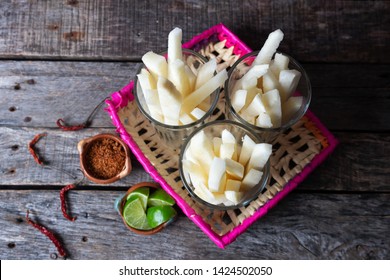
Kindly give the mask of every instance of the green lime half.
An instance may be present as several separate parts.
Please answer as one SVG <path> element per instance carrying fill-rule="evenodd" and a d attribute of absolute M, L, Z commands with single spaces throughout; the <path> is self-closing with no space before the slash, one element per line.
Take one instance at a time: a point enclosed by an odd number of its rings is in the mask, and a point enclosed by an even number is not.
<path fill-rule="evenodd" d="M 174 199 L 169 195 L 162 189 L 158 189 L 155 191 L 150 195 L 147 203 L 149 207 L 154 206 L 166 205 L 173 206 L 175 203 Z"/>
<path fill-rule="evenodd" d="M 136 199 L 134 198 L 139 198 L 143 207 L 144 211 L 146 211 L 147 203 L 150 191 L 148 187 L 141 187 L 131 192 L 127 197 L 127 201 L 130 201 Z"/>
<path fill-rule="evenodd" d="M 127 201 L 123 209 L 123 216 L 127 224 L 132 227 L 141 230 L 147 230 L 151 229 L 151 228 L 148 222 L 144 208 L 143 208 L 141 200 L 137 197 L 134 198 Z"/>
<path fill-rule="evenodd" d="M 177 212 L 176 211 L 172 206 L 166 205 L 159 205 L 161 206 L 157 206 L 149 207 L 147 210 L 147 214 L 146 214 L 149 225 L 153 228 L 154 228 L 176 216 Z"/>

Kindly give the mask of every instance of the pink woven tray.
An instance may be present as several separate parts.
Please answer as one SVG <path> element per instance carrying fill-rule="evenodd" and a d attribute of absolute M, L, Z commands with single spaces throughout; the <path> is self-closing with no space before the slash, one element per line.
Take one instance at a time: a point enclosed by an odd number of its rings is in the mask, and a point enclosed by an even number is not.
<path fill-rule="evenodd" d="M 290 192 L 294 189 L 321 163 L 326 159 L 336 146 L 338 141 L 326 128 L 313 113 L 308 112 L 299 124 L 287 134 L 280 137 L 276 142 L 279 147 L 271 159 L 271 174 L 273 178 L 265 193 L 260 195 L 258 201 L 246 209 L 240 209 L 246 214 L 236 216 L 233 212 L 226 213 L 233 221 L 226 231 L 218 231 L 193 202 L 189 202 L 188 198 L 180 191 L 180 193 L 167 183 L 166 176 L 160 174 L 157 169 L 139 147 L 139 140 L 137 135 L 131 136 L 117 113 L 130 104 L 134 103 L 133 90 L 133 81 L 119 91 L 111 94 L 111 100 L 106 101 L 107 106 L 105 109 L 111 117 L 112 121 L 121 137 L 128 145 L 135 156 L 149 174 L 173 197 L 186 216 L 191 220 L 218 246 L 222 248 L 231 243 L 253 223 L 265 214 Z M 210 28 L 183 45 L 183 47 L 199 51 L 211 41 L 224 43 L 225 48 L 232 50 L 234 55 L 240 56 L 252 51 L 246 45 L 223 24 L 219 24 Z M 307 150 L 314 151 L 304 154 L 300 152 L 303 146 L 308 147 Z M 294 166 L 290 168 L 292 161 Z"/>

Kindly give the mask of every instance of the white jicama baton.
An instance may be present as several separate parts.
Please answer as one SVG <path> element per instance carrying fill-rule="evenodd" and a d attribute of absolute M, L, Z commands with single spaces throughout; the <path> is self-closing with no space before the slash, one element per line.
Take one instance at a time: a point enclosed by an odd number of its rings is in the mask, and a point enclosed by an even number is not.
<path fill-rule="evenodd" d="M 231 203 L 238 204 L 240 202 L 243 197 L 244 194 L 241 192 L 225 190 L 224 194 L 227 200 L 233 202 Z"/>
<path fill-rule="evenodd" d="M 200 87 L 186 97 L 183 102 L 182 108 L 182 112 L 190 112 L 217 89 L 222 86 L 224 82 L 228 77 L 227 70 L 223 70 L 220 72 Z"/>
<path fill-rule="evenodd" d="M 241 90 L 237 90 L 233 96 L 232 101 L 232 105 L 234 109 L 238 112 L 241 111 L 241 110 L 245 105 L 246 104 L 247 90 L 239 89 Z"/>
<path fill-rule="evenodd" d="M 179 123 L 182 125 L 186 125 L 191 123 L 195 121 L 194 120 L 190 115 L 186 114 L 181 114 L 179 118 Z"/>
<path fill-rule="evenodd" d="M 301 73 L 294 69 L 292 70 L 282 70 L 280 73 L 279 78 L 279 82 L 282 94 L 283 93 L 280 98 L 284 101 L 287 101 L 290 96 L 294 93 L 298 85 L 299 81 L 301 77 Z"/>
<path fill-rule="evenodd" d="M 162 111 L 164 118 L 164 123 L 171 125 L 175 125 L 179 122 L 179 118 L 181 107 L 182 101 L 182 97 L 179 91 L 174 87 L 173 83 L 161 76 L 159 76 L 157 84 L 157 88 Z"/>
<path fill-rule="evenodd" d="M 265 106 L 272 123 L 274 125 L 277 127 L 281 126 L 282 114 L 281 100 L 279 92 L 277 89 L 273 89 L 264 93 L 262 96 L 262 99 Z"/>
<path fill-rule="evenodd" d="M 204 84 L 213 77 L 217 67 L 217 62 L 215 58 L 213 58 L 203 65 L 202 66 L 198 73 L 198 74 L 196 78 L 195 89 L 197 89 Z"/>
<path fill-rule="evenodd" d="M 209 168 L 214 157 L 214 153 L 213 142 L 207 137 L 203 131 L 202 131 L 198 133 L 191 139 L 191 145 L 187 151 L 186 156 L 187 159 L 189 156 L 189 154 L 197 161 L 208 168 Z"/>
<path fill-rule="evenodd" d="M 278 80 L 271 70 L 263 76 L 262 83 L 262 88 L 263 92 L 266 92 L 275 89 L 280 89 L 280 85 Z"/>
<path fill-rule="evenodd" d="M 245 166 L 249 160 L 256 144 L 249 136 L 245 135 L 243 138 L 243 142 L 239 158 L 239 163 L 240 163 Z"/>
<path fill-rule="evenodd" d="M 161 123 L 164 119 L 162 111 L 160 104 L 159 96 L 157 90 L 149 89 L 145 89 L 144 92 L 145 101 L 149 110 L 150 115 L 155 119 Z"/>
<path fill-rule="evenodd" d="M 253 61 L 250 66 L 243 66 L 245 73 L 241 78 L 237 79 L 231 87 L 232 92 L 230 96 L 231 104 L 235 111 L 245 120 L 251 124 L 259 127 L 268 128 L 277 128 L 288 122 L 299 110 L 303 103 L 303 97 L 299 98 L 295 98 L 294 94 L 297 88 L 302 74 L 298 70 L 288 68 L 290 61 L 289 57 L 283 54 L 276 52 L 284 36 L 282 31 L 279 29 L 270 33 L 265 43 Z"/>
<path fill-rule="evenodd" d="M 183 164 L 186 169 L 193 171 L 192 172 L 187 174 L 190 176 L 190 181 L 194 182 L 194 185 L 203 184 L 207 184 L 208 178 L 207 174 L 204 173 L 203 168 L 197 163 L 192 162 L 194 161 L 189 160 L 185 160 L 184 159 Z"/>
<path fill-rule="evenodd" d="M 250 169 L 246 174 L 241 184 L 241 189 L 243 189 L 243 191 L 246 191 L 254 187 L 260 180 L 263 174 L 261 171 L 254 169 Z"/>
<path fill-rule="evenodd" d="M 201 109 L 197 107 L 195 108 L 193 108 L 195 109 L 191 111 L 191 116 L 192 116 L 196 119 L 200 119 L 207 113 Z"/>
<path fill-rule="evenodd" d="M 220 147 L 220 157 L 223 159 L 235 159 L 236 157 L 235 144 L 233 143 L 223 143 L 223 141 Z"/>
<path fill-rule="evenodd" d="M 214 205 L 223 204 L 227 206 L 235 205 L 241 202 L 247 191 L 259 184 L 263 175 L 263 169 L 271 154 L 272 148 L 271 144 L 262 143 L 256 144 L 247 134 L 241 139 L 237 139 L 229 130 L 225 129 L 221 132 L 221 137 L 214 137 L 210 139 L 203 130 L 199 132 L 191 139 L 185 152 L 182 164 L 185 178 L 187 182 L 191 182 L 194 189 L 194 193 L 204 200 Z M 243 143 L 239 151 L 237 140 Z"/>
<path fill-rule="evenodd" d="M 268 72 L 269 66 L 270 65 L 264 64 L 260 65 L 253 65 L 244 76 L 240 79 L 236 81 L 235 88 L 244 89 L 249 89 L 257 86 L 257 83 L 258 79 Z"/>
<path fill-rule="evenodd" d="M 228 179 L 226 182 L 225 191 L 232 191 L 239 192 L 241 184 L 241 181 L 239 180 Z"/>
<path fill-rule="evenodd" d="M 226 166 L 226 170 L 227 174 L 231 176 L 232 178 L 240 180 L 243 178 L 244 172 L 245 167 L 238 162 L 234 160 L 227 158 L 225 160 Z"/>
<path fill-rule="evenodd" d="M 219 137 L 215 137 L 212 139 L 213 147 L 214 156 L 220 157 L 220 150 L 222 143 L 222 139 Z"/>
<path fill-rule="evenodd" d="M 247 108 L 242 111 L 243 114 L 249 117 L 253 117 L 257 116 L 262 112 L 266 112 L 266 108 L 263 103 L 261 94 L 257 94 Z"/>
<path fill-rule="evenodd" d="M 246 167 L 248 171 L 249 170 L 254 169 L 258 170 L 262 170 L 268 160 L 268 159 L 272 153 L 272 145 L 270 144 L 264 143 L 260 143 L 255 145 L 251 153 L 250 159 Z"/>
<path fill-rule="evenodd" d="M 255 65 L 264 64 L 268 64 L 270 63 L 273 56 L 279 46 L 281 41 L 282 41 L 284 36 L 283 32 L 279 29 L 276 30 L 270 33 L 267 39 L 262 48 L 258 54 L 254 62 L 252 63 Z"/>
<path fill-rule="evenodd" d="M 152 76 L 146 69 L 142 69 L 140 73 L 140 74 L 137 75 L 137 77 L 143 90 L 152 89 L 156 89 L 156 81 Z"/>
<path fill-rule="evenodd" d="M 143 63 L 144 63 L 148 70 L 153 76 L 156 81 L 160 75 L 165 78 L 169 77 L 168 76 L 168 65 L 166 60 L 163 56 L 150 51 L 145 54 L 142 58 Z"/>
<path fill-rule="evenodd" d="M 276 77 L 279 77 L 280 72 L 283 70 L 289 69 L 288 68 L 288 67 L 290 60 L 288 57 L 280 53 L 275 53 L 274 59 L 270 62 L 270 67 L 271 71 L 275 74 Z"/>
<path fill-rule="evenodd" d="M 190 86 L 190 88 L 189 92 L 192 92 L 194 89 L 195 88 L 196 76 L 192 71 L 188 65 L 185 65 L 185 73 L 188 79 L 188 82 Z"/>
<path fill-rule="evenodd" d="M 226 170 L 226 163 L 223 159 L 216 157 L 215 156 L 210 167 L 208 185 L 208 187 L 211 192 L 215 192 L 219 193 L 223 191 L 224 189 L 224 181 Z"/>
<path fill-rule="evenodd" d="M 182 37 L 182 29 L 176 27 L 169 33 L 168 38 L 168 64 L 170 64 L 177 60 L 177 59 L 182 60 L 182 49 L 181 45 Z"/>
<path fill-rule="evenodd" d="M 195 122 L 204 117 L 212 105 L 211 95 L 220 87 L 223 85 L 228 76 L 226 70 L 222 70 L 217 75 L 217 60 L 213 59 L 199 66 L 198 59 L 193 56 L 187 56 L 183 53 L 182 44 L 182 30 L 176 27 L 168 34 L 168 45 L 167 58 L 159 54 L 149 51 L 143 55 L 142 60 L 146 68 L 142 69 L 137 76 L 139 84 L 143 92 L 144 98 L 150 114 L 153 119 L 165 124 L 174 126 L 187 125 Z M 158 98 L 154 95 L 156 89 Z"/>
<path fill-rule="evenodd" d="M 260 127 L 269 128 L 273 127 L 272 120 L 271 122 L 271 117 L 266 113 L 265 112 L 261 112 L 257 118 L 255 124 Z"/>
<path fill-rule="evenodd" d="M 170 79 L 182 96 L 185 97 L 189 94 L 192 89 L 190 82 L 186 73 L 184 61 L 177 59 L 172 62 L 169 66 Z"/>
<path fill-rule="evenodd" d="M 221 134 L 222 142 L 225 143 L 231 143 L 236 144 L 236 140 L 234 135 L 229 131 L 226 129 L 224 129 Z"/>

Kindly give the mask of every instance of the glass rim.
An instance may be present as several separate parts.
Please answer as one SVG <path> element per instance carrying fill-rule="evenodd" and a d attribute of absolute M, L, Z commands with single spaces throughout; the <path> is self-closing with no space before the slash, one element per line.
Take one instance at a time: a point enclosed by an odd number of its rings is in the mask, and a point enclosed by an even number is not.
<path fill-rule="evenodd" d="M 289 55 L 285 53 L 281 52 L 275 52 L 281 54 L 282 54 L 288 57 L 291 63 L 292 62 L 298 69 L 300 71 L 306 82 L 308 90 L 307 91 L 308 93 L 306 97 L 307 101 L 305 105 L 299 109 L 299 114 L 286 123 L 278 127 L 274 127 L 268 128 L 258 126 L 250 123 L 240 116 L 240 114 L 233 108 L 230 97 L 230 91 L 228 86 L 233 73 L 238 65 L 243 61 L 249 57 L 257 55 L 261 50 L 257 50 L 246 54 L 237 60 L 232 66 L 229 70 L 228 74 L 228 78 L 225 82 L 224 88 L 225 94 L 225 98 L 230 112 L 241 122 L 250 128 L 254 130 L 266 132 L 277 132 L 281 130 L 284 130 L 289 128 L 299 121 L 306 113 L 309 107 L 311 101 L 312 95 L 312 89 L 310 79 L 305 70 L 299 62 Z"/>
<path fill-rule="evenodd" d="M 247 198 L 239 203 L 238 204 L 229 206 L 212 204 L 204 200 L 195 194 L 191 186 L 187 181 L 183 167 L 182 161 L 184 158 L 184 154 L 191 140 L 197 133 L 206 128 L 210 126 L 221 125 L 229 125 L 236 126 L 248 133 L 251 138 L 257 143 L 263 143 L 260 137 L 255 133 L 251 131 L 248 127 L 243 124 L 236 121 L 228 120 L 215 120 L 217 121 L 212 121 L 205 124 L 195 130 L 186 138 L 184 143 L 183 143 L 179 157 L 179 174 L 185 188 L 193 199 L 198 202 L 206 206 L 211 209 L 224 211 L 228 210 L 232 210 L 247 206 L 251 202 L 256 199 L 259 195 L 265 188 L 270 178 L 270 158 L 266 163 L 262 171 L 263 173 L 261 180 L 259 181 L 260 187 L 252 194 Z"/>
<path fill-rule="evenodd" d="M 171 125 L 163 123 L 153 118 L 142 106 L 138 96 L 138 75 L 142 69 L 146 68 L 145 64 L 142 62 L 137 71 L 134 81 L 134 95 L 137 106 L 140 110 L 143 115 L 151 122 L 161 127 L 173 130 L 180 130 L 193 127 L 205 121 L 214 111 L 218 103 L 221 89 L 219 86 L 215 91 L 210 94 L 210 97 L 213 93 L 217 93 L 215 97 L 212 101 L 209 109 L 202 118 L 188 124 L 180 125 Z M 182 48 L 182 52 L 191 54 L 202 60 L 204 64 L 208 62 L 207 58 L 199 53 L 194 51 L 190 49 Z M 167 50 L 163 52 L 159 52 L 160 55 L 164 55 L 167 54 Z"/>

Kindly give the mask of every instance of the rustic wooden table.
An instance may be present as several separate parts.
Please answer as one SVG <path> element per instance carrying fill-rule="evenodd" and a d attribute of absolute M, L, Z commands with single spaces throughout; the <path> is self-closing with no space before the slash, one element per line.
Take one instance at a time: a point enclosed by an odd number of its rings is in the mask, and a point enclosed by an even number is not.
<path fill-rule="evenodd" d="M 2 0 L 0 7 L 0 259 L 60 259 L 54 246 L 46 237 L 26 223 L 25 215 L 28 208 L 33 218 L 52 230 L 60 237 L 71 259 L 351 259 L 390 259 L 390 157 L 389 80 L 390 64 L 389 1 L 307 1 L 197 1 L 183 0 L 154 2 L 150 1 L 104 0 L 20 1 Z M 74 223 L 64 219 L 60 210 L 59 189 L 75 181 L 68 173 L 80 178 L 78 153 L 76 147 L 79 140 L 103 132 L 116 132 L 106 112 L 99 110 L 89 128 L 76 132 L 60 131 L 54 122 L 60 117 L 74 123 L 83 121 L 96 104 L 133 79 L 141 57 L 147 50 L 164 50 L 168 32 L 175 26 L 183 27 L 184 41 L 222 21 L 228 27 L 253 49 L 259 48 L 270 31 L 281 28 L 286 35 L 280 49 L 292 55 L 303 64 L 311 79 L 313 90 L 311 109 L 339 140 L 340 144 L 332 155 L 286 198 L 224 250 L 219 249 L 198 227 L 182 214 L 175 223 L 156 235 L 147 237 L 136 235 L 126 229 L 114 208 L 114 200 L 135 182 L 152 180 L 136 161 L 131 175 L 109 186 L 100 186 L 85 180 L 79 188 L 69 193 L 71 212 L 79 217 Z M 35 163 L 28 151 L 27 144 L 38 133 L 49 133 L 36 146 L 51 168 L 43 168 Z"/>

